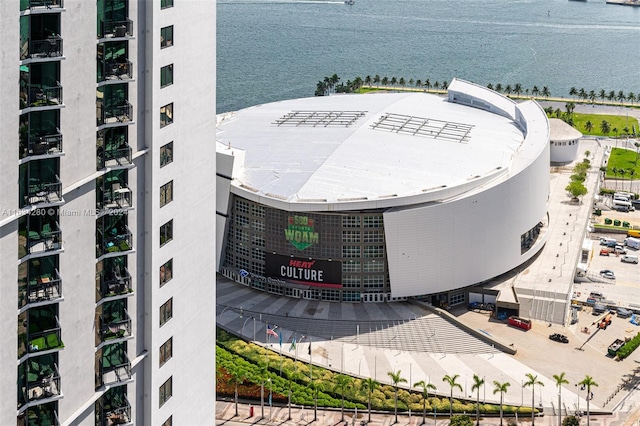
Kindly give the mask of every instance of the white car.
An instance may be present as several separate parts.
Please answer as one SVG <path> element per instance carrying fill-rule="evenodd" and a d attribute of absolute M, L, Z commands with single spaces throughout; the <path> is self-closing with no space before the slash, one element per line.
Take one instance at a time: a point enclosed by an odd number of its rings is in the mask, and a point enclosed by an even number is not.
<path fill-rule="evenodd" d="M 609 270 L 601 270 L 600 273 L 601 276 L 605 278 L 611 279 L 615 279 L 615 275 L 613 271 Z"/>

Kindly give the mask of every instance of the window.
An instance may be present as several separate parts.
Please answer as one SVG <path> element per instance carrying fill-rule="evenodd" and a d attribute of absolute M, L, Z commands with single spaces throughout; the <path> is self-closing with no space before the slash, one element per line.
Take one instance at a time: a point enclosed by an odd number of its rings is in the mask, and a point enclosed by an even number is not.
<path fill-rule="evenodd" d="M 173 220 L 170 220 L 170 221 L 166 223 L 160 227 L 160 246 L 162 246 L 167 243 L 171 241 L 173 237 Z"/>
<path fill-rule="evenodd" d="M 171 259 L 168 261 L 160 267 L 160 287 L 161 287 L 172 279 L 172 260 L 174 259 Z"/>
<path fill-rule="evenodd" d="M 160 407 L 167 401 L 171 398 L 172 394 L 172 377 L 170 377 L 167 381 L 160 386 L 159 393 L 159 405 Z"/>
<path fill-rule="evenodd" d="M 165 364 L 168 360 L 172 358 L 172 338 L 171 336 L 160 348 L 159 359 L 159 363 L 160 367 Z"/>
<path fill-rule="evenodd" d="M 170 142 L 160 148 L 160 166 L 161 168 L 168 164 L 173 162 L 173 142 Z"/>
<path fill-rule="evenodd" d="M 171 64 L 161 68 L 160 81 L 161 87 L 165 87 L 172 84 L 173 82 L 173 64 Z"/>
<path fill-rule="evenodd" d="M 163 304 L 160 308 L 160 326 L 162 326 L 172 318 L 172 299 L 171 297 L 168 301 Z"/>
<path fill-rule="evenodd" d="M 173 45 L 173 26 L 169 26 L 167 27 L 161 28 L 161 48 L 164 48 L 169 47 Z"/>
<path fill-rule="evenodd" d="M 173 7 L 174 3 L 174 1 L 172 0 L 161 0 L 161 9 L 169 8 Z M 164 423 L 163 426 L 165 426 Z"/>
<path fill-rule="evenodd" d="M 171 416 L 161 425 L 164 426 L 172 426 L 172 416 Z"/>
<path fill-rule="evenodd" d="M 173 200 L 172 193 L 173 195 L 173 181 L 171 181 L 166 184 L 161 186 L 160 189 L 160 207 L 162 207 L 169 203 Z"/>
<path fill-rule="evenodd" d="M 172 123 L 173 123 L 173 103 L 171 103 L 160 108 L 160 127 L 162 128 Z"/>

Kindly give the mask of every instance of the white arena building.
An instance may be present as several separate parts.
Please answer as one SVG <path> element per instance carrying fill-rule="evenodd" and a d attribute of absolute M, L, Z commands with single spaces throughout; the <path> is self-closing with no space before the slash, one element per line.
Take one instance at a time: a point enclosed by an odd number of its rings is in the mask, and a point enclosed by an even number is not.
<path fill-rule="evenodd" d="M 448 89 L 448 97 L 416 92 L 339 95 L 290 100 L 257 106 L 217 117 L 217 262 L 220 273 L 258 289 L 294 297 L 332 301 L 365 302 L 388 301 L 421 296 L 435 304 L 449 306 L 467 302 L 469 288 L 515 269 L 536 255 L 545 245 L 549 196 L 549 123 L 542 108 L 533 101 L 517 103 L 480 85 L 454 79 Z"/>

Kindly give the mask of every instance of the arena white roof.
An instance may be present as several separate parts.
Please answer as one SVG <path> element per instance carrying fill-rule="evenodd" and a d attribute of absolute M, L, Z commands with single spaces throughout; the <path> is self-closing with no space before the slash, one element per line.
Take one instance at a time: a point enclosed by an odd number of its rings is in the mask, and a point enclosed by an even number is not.
<path fill-rule="evenodd" d="M 567 141 L 571 140 L 580 139 L 583 135 L 582 133 L 562 120 L 555 118 L 549 118 L 550 128 L 550 141 Z"/>
<path fill-rule="evenodd" d="M 420 92 L 406 93 L 375 93 L 363 95 L 337 95 L 289 100 L 252 107 L 227 115 L 224 120 L 219 120 L 217 131 L 218 154 L 242 150 L 244 155 L 244 164 L 233 177 L 233 187 L 247 189 L 255 197 L 285 200 L 289 203 L 305 202 L 346 203 L 355 201 L 397 198 L 424 194 L 435 188 L 459 189 L 458 193 L 469 191 L 469 181 L 509 168 L 525 137 L 523 131 L 515 121 L 502 115 L 448 101 L 443 97 Z"/>

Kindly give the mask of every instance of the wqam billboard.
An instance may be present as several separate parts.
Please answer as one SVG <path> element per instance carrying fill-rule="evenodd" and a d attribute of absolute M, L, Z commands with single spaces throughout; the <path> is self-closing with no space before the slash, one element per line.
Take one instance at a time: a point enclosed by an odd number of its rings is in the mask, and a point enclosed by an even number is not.
<path fill-rule="evenodd" d="M 281 255 L 265 252 L 265 274 L 267 277 L 279 279 L 298 284 L 331 288 L 342 288 L 342 269 L 340 261 L 334 261 L 303 258 Z"/>

